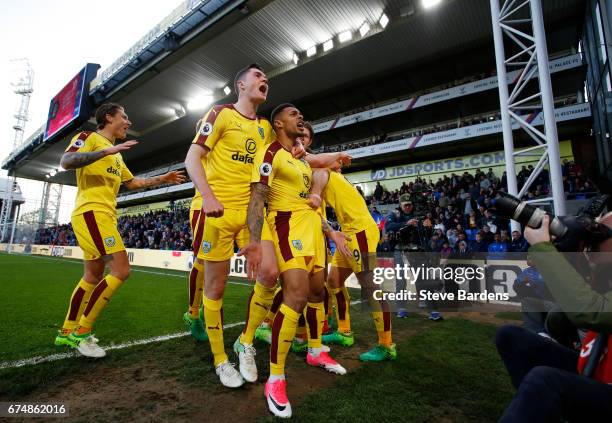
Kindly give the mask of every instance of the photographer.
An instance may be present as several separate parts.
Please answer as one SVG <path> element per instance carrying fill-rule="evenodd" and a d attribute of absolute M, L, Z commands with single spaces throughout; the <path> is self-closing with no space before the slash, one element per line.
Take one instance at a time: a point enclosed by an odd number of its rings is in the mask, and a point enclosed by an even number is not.
<path fill-rule="evenodd" d="M 400 230 L 408 226 L 414 227 L 418 227 L 418 221 L 415 217 L 413 211 L 413 204 L 409 194 L 402 194 L 400 197 L 400 208 L 389 215 L 385 223 L 385 230 L 392 244 L 394 253 L 395 265 L 404 266 L 403 251 L 415 247 L 401 239 Z M 396 317 L 403 318 L 407 317 L 406 301 L 397 301 L 398 308 Z M 406 288 L 406 281 L 403 277 L 396 280 L 396 292 L 400 292 Z"/>
<path fill-rule="evenodd" d="M 505 326 L 498 331 L 496 339 L 497 348 L 517 391 L 513 400 L 499 421 L 507 422 L 582 421 L 610 421 L 612 417 L 612 346 L 608 334 L 612 333 L 612 291 L 600 294 L 591 289 L 584 279 L 554 246 L 549 233 L 550 218 L 545 214 L 540 229 L 525 228 L 525 237 L 532 246 L 529 251 L 550 293 L 569 319 L 576 327 L 589 330 L 582 343 L 582 349 L 580 353 L 519 327 Z M 589 259 L 590 265 L 595 268 L 594 275 L 610 278 L 610 258 L 602 256 L 612 250 L 612 237 L 593 246 L 600 256 L 591 255 Z M 612 212 L 598 223 L 612 229 Z"/>
<path fill-rule="evenodd" d="M 417 267 L 428 262 L 428 258 L 425 252 L 430 234 L 431 228 L 425 228 L 415 214 L 413 200 L 411 194 L 404 194 L 400 196 L 400 210 L 390 215 L 387 220 L 385 226 L 385 230 L 394 243 L 394 256 L 396 265 Z M 407 318 L 406 301 L 397 300 L 398 309 L 397 317 L 402 318 Z M 436 304 L 429 302 L 428 307 L 433 310 L 430 314 L 430 320 L 441 320 L 442 316 L 436 311 Z M 402 277 L 398 277 L 396 283 L 396 292 L 401 292 L 406 289 L 406 279 Z M 416 281 L 415 286 L 417 295 L 423 288 L 421 281 Z M 418 192 L 416 197 L 424 199 L 421 192 Z"/>

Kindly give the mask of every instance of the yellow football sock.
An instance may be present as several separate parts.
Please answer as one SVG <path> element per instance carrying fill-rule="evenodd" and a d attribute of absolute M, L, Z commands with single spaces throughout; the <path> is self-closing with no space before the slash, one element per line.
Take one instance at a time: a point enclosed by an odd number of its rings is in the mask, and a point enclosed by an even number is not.
<path fill-rule="evenodd" d="M 89 283 L 83 279 L 80 279 L 72 294 L 69 307 L 61 332 L 63 335 L 67 335 L 71 332 L 78 326 L 78 322 L 89 300 L 91 294 L 96 285 L 95 283 Z"/>
<path fill-rule="evenodd" d="M 295 334 L 300 314 L 283 303 L 280 307 L 274 319 L 272 327 L 272 341 L 270 351 L 270 375 L 284 375 L 285 360 Z"/>
<path fill-rule="evenodd" d="M 222 308 L 223 302 L 222 298 L 217 300 L 209 299 L 204 294 L 203 299 L 205 324 L 212 352 L 214 356 L 214 365 L 217 366 L 228 359 L 224 349 L 223 330 L 223 312 Z"/>
<path fill-rule="evenodd" d="M 256 282 L 247 307 L 247 315 L 244 329 L 240 337 L 240 342 L 243 344 L 252 344 L 256 329 L 262 322 L 266 316 L 271 306 L 275 293 L 276 287 L 268 288 L 264 286 L 259 282 Z"/>
<path fill-rule="evenodd" d="M 306 321 L 305 318 L 305 310 L 300 316 L 298 321 L 298 325 L 296 331 L 295 337 L 301 339 L 302 341 L 306 341 L 307 339 Z"/>
<path fill-rule="evenodd" d="M 332 315 L 333 313 L 334 296 L 332 292 L 332 290 L 326 283 L 325 286 L 325 312 L 326 318 Z"/>
<path fill-rule="evenodd" d="M 325 318 L 324 301 L 315 303 L 308 302 L 306 309 L 306 325 L 308 337 L 308 348 L 321 348 L 322 344 L 322 339 L 321 335 Z"/>
<path fill-rule="evenodd" d="M 373 311 L 372 315 L 376 328 L 378 336 L 378 340 L 379 344 L 389 347 L 392 343 L 391 318 L 391 313 L 388 311 Z"/>
<path fill-rule="evenodd" d="M 334 297 L 336 301 L 336 316 L 338 324 L 338 331 L 344 333 L 351 333 L 350 312 L 349 308 L 350 302 L 350 297 L 348 291 L 346 287 L 342 287 L 340 288 L 332 288 L 331 290 Z"/>
<path fill-rule="evenodd" d="M 88 303 L 84 310 L 79 322 L 79 327 L 86 329 L 91 329 L 100 314 L 110 300 L 115 291 L 122 285 L 123 281 L 109 273 L 97 284 L 91 293 Z"/>
<path fill-rule="evenodd" d="M 193 266 L 189 274 L 189 316 L 193 319 L 199 319 L 199 309 L 202 302 L 204 279 L 204 265 L 196 260 L 193 264 Z"/>
<path fill-rule="evenodd" d="M 271 325 L 283 301 L 283 294 L 282 289 L 279 285 L 275 290 L 275 291 L 272 303 L 268 312 L 264 319 L 264 323 Z"/>

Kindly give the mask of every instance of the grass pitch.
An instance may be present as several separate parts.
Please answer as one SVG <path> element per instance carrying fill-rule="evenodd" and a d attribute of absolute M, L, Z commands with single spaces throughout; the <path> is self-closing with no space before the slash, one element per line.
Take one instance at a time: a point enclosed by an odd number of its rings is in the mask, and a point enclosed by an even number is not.
<path fill-rule="evenodd" d="M 497 421 L 510 399 L 513 391 L 493 343 L 495 325 L 446 316 L 448 320 L 438 323 L 429 322 L 421 314 L 405 319 L 394 319 L 394 339 L 397 344 L 399 356 L 396 362 L 362 364 L 357 360 L 358 354 L 371 346 L 376 337 L 369 314 L 352 306 L 353 325 L 357 342 L 353 348 L 333 347 L 333 354 L 350 372 L 342 378 L 305 365 L 303 356 L 290 354 L 287 361 L 288 393 L 294 407 L 294 418 L 299 421 L 326 421 L 340 419 L 352 421 L 402 420 L 407 421 Z M 103 360 L 92 360 L 80 357 L 15 368 L 0 369 L 0 401 L 64 402 L 69 404 L 71 419 L 79 421 L 112 421 L 191 420 L 205 416 L 205 420 L 271 420 L 263 396 L 263 384 L 268 371 L 268 346 L 259 343 L 257 359 L 260 376 L 257 384 L 230 391 L 220 386 L 212 368 L 212 356 L 207 343 L 197 343 L 188 336 L 169 340 L 112 351 Z M 70 295 L 82 272 L 82 263 L 65 259 L 0 254 L 0 363 L 68 351 L 52 345 L 55 335 L 63 321 Z M 187 273 L 135 267 L 129 279 L 113 298 L 96 325 L 96 334 L 104 346 L 186 331 L 181 317 L 187 306 Z M 250 286 L 240 279 L 227 286 L 224 308 L 226 324 L 243 321 Z M 238 325 L 225 331 L 225 343 L 230 359 L 235 360 L 231 345 L 241 329 Z M 498 324 L 495 316 L 487 316 L 486 321 Z"/>

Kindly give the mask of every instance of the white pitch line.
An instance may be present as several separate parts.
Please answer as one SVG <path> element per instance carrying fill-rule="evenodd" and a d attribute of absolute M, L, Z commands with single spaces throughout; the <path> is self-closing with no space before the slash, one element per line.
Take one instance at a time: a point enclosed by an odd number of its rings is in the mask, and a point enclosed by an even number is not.
<path fill-rule="evenodd" d="M 0 363 L 0 369 L 7 369 L 39 364 L 43 363 L 56 361 L 68 358 L 80 356 L 77 352 L 71 352 L 67 353 L 59 353 L 46 356 L 37 356 L 25 359 Z M 106 351 L 123 349 L 134 346 L 144 345 L 157 342 L 161 342 L 190 335 L 190 332 L 181 332 L 172 334 L 159 336 L 151 338 L 125 342 L 125 343 L 115 345 L 113 344 L 103 347 Z M 244 321 L 235 323 L 224 325 L 224 329 L 232 328 L 237 326 L 244 325 Z"/>
<path fill-rule="evenodd" d="M 161 272 L 134 268 L 130 268 L 130 272 L 138 272 L 159 275 L 184 278 L 187 276 L 178 274 Z M 29 257 L 56 262 L 60 261 L 65 262 L 76 264 L 81 264 L 82 262 L 75 259 L 63 258 L 55 258 L 32 255 L 27 257 Z M 244 282 L 228 281 L 229 284 L 248 286 L 252 287 L 255 285 L 248 283 Z"/>

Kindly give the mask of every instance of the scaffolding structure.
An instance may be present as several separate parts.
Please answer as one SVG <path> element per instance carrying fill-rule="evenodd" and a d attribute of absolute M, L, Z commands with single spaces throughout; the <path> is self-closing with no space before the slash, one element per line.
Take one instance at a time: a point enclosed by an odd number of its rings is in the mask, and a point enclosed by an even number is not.
<path fill-rule="evenodd" d="M 540 0 L 503 0 L 500 8 L 500 0 L 490 0 L 501 115 L 508 192 L 520 198 L 524 195 L 545 167 L 549 166 L 551 195 L 533 202 L 543 203 L 552 201 L 555 215 L 565 215 L 566 211 L 557 131 L 545 33 L 541 4 Z M 514 156 L 526 155 L 540 157 L 533 171 L 519 191 L 517 184 Z M 513 124 L 523 130 L 536 145 L 515 152 L 513 138 Z M 528 116 L 533 116 L 538 113 L 543 113 L 545 127 L 543 132 L 530 123 Z M 538 89 L 534 92 L 525 90 L 528 83 L 534 75 L 538 77 Z M 517 53 L 507 58 L 504 43 L 506 39 L 511 46 L 519 48 Z M 520 70 L 519 77 L 513 81 L 507 81 L 508 72 Z M 519 229 L 518 222 L 512 221 L 512 230 Z"/>
<path fill-rule="evenodd" d="M 63 185 L 59 184 L 56 184 L 46 181 L 43 190 L 43 195 L 41 200 L 41 204 L 38 221 L 38 227 L 43 228 L 47 226 L 54 226 L 58 225 L 61 200 Z"/>
<path fill-rule="evenodd" d="M 33 92 L 33 83 L 34 73 L 27 59 L 16 59 L 11 62 L 22 64 L 23 68 L 23 72 L 20 78 L 16 82 L 12 83 L 14 89 L 14 93 L 18 95 L 19 99 L 19 106 L 14 116 L 16 121 L 13 126 L 14 132 L 13 147 L 13 151 L 19 147 L 23 142 L 25 127 L 28 120 L 28 114 L 30 99 Z M 17 185 L 15 175 L 11 176 L 10 168 L 7 177 L 6 187 L 4 191 L 5 196 L 2 200 L 2 206 L 0 210 L 0 240 L 4 242 L 12 225 L 11 238 L 11 244 L 18 213 L 14 213 L 14 218 L 11 226 L 11 217 L 13 206 L 13 202 Z"/>

